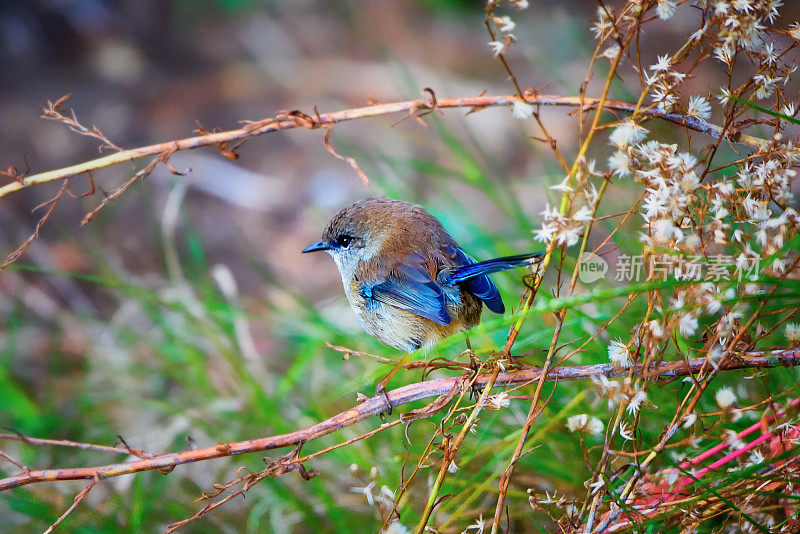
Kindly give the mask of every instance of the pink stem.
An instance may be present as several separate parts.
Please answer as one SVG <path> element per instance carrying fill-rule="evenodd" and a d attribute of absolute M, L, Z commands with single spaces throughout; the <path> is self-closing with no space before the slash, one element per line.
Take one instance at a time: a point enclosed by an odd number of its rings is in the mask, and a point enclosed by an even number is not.
<path fill-rule="evenodd" d="M 712 456 L 725 449 L 728 445 L 728 441 L 723 441 L 692 459 L 685 461 L 679 465 L 681 469 L 686 469 L 699 463 L 709 457 Z M 782 416 L 785 412 L 779 412 L 778 414 L 769 416 L 756 423 L 736 435 L 741 439 L 759 429 L 763 423 L 770 423 L 775 420 L 777 416 Z M 800 397 L 791 401 L 789 406 L 796 407 L 800 404 Z"/>

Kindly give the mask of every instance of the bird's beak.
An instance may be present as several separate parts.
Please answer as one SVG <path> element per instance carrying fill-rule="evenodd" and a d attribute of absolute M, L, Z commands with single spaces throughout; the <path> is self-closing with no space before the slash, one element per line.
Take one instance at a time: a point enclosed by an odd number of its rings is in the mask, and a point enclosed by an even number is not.
<path fill-rule="evenodd" d="M 313 244 L 307 247 L 300 252 L 302 253 L 306 253 L 323 250 L 329 250 L 333 248 L 327 243 L 323 241 L 318 242 Z"/>

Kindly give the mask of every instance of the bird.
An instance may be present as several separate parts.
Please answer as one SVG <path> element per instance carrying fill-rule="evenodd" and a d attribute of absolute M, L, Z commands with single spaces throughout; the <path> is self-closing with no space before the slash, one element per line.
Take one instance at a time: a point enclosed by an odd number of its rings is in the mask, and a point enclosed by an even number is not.
<path fill-rule="evenodd" d="M 365 331 L 384 344 L 410 354 L 421 348 L 428 348 L 445 338 L 478 325 L 484 304 L 493 313 L 503 314 L 505 310 L 499 291 L 488 275 L 496 272 L 539 263 L 544 254 L 537 252 L 497 258 L 479 262 L 463 250 L 445 229 L 441 222 L 421 206 L 404 201 L 382 197 L 360 200 L 342 209 L 331 218 L 319 241 L 303 249 L 302 253 L 324 251 L 331 255 L 341 275 L 344 291 L 351 307 Z"/>

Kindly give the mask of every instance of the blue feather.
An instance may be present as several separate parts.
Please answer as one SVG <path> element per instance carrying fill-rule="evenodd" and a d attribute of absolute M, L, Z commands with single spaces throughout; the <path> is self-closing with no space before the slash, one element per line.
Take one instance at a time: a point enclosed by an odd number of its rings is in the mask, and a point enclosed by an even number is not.
<path fill-rule="evenodd" d="M 406 264 L 398 267 L 396 276 L 389 277 L 379 284 L 362 286 L 361 295 L 368 299 L 409 311 L 421 317 L 429 319 L 441 325 L 447 325 L 451 323 L 451 318 L 446 308 L 446 302 L 445 295 L 441 287 L 431 279 L 430 274 L 419 264 Z"/>
<path fill-rule="evenodd" d="M 491 311 L 502 314 L 505 310 L 501 297 L 497 288 L 488 276 L 492 273 L 532 264 L 537 262 L 543 253 L 533 253 L 499 258 L 479 262 L 458 248 L 457 254 L 463 265 L 449 273 L 449 282 L 453 284 L 465 283 L 470 292 L 482 300 Z"/>

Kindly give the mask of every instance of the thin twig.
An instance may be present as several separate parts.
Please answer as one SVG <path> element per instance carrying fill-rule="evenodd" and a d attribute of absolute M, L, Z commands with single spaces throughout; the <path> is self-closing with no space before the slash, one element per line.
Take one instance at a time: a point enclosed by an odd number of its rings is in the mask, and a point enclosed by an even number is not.
<path fill-rule="evenodd" d="M 192 137 L 126 150 L 63 168 L 26 176 L 0 187 L 0 197 L 33 185 L 49 182 L 135 160 L 143 157 L 161 154 L 171 150 L 178 151 L 207 146 L 218 146 L 277 131 L 303 127 L 316 128 L 347 121 L 396 113 L 412 114 L 429 109 L 432 104 L 423 100 L 412 100 L 350 109 L 319 115 L 313 118 L 299 112 L 280 113 L 273 117 L 250 123 L 242 128 Z M 436 109 L 460 108 L 477 109 L 501 106 L 514 106 L 515 95 L 440 98 L 436 100 Z M 677 113 L 662 114 L 651 108 L 639 113 L 671 122 L 716 138 L 722 135 L 723 129 L 713 124 Z M 531 104 L 548 106 L 575 107 L 583 106 L 582 110 L 592 110 L 601 99 L 539 94 L 526 95 L 526 101 Z M 628 112 L 633 112 L 637 106 L 633 103 L 617 100 L 606 100 L 605 109 Z M 757 148 L 766 146 L 768 141 L 741 133 L 733 142 Z"/>
<path fill-rule="evenodd" d="M 57 525 L 58 526 L 82 501 L 99 480 L 99 479 L 96 475 L 89 484 L 79 493 L 75 497 L 72 504 L 70 506 L 53 524 L 48 527 L 44 534 L 51 534 Z"/>
<path fill-rule="evenodd" d="M 217 458 L 293 446 L 311 441 L 378 414 L 385 409 L 385 398 L 381 395 L 371 398 L 322 422 L 291 433 L 237 442 L 223 443 L 210 447 L 160 455 L 128 462 L 81 468 L 59 468 L 44 470 L 35 470 L 0 480 L 0 491 L 35 483 L 63 480 L 91 479 L 95 477 L 103 479 L 145 471 L 171 469 L 178 465 Z M 800 349 L 789 349 L 766 353 L 753 352 L 728 358 L 720 364 L 719 370 L 727 370 L 800 365 Z M 397 406 L 423 399 L 445 394 L 462 381 L 463 377 L 451 377 L 410 384 L 387 393 L 393 406 Z M 591 365 L 563 367 L 551 370 L 545 380 L 552 381 L 591 379 L 601 376 L 612 377 L 627 376 L 627 371 L 615 369 L 611 363 Z M 707 364 L 705 357 L 686 361 L 664 362 L 647 370 L 648 376 L 659 376 L 670 379 L 676 379 L 697 372 Z M 538 380 L 541 375 L 541 368 L 533 368 L 498 374 L 494 387 L 503 387 Z M 492 373 L 478 375 L 474 382 L 475 386 L 485 386 L 491 379 Z M 642 374 L 642 366 L 633 367 L 634 375 Z"/>

